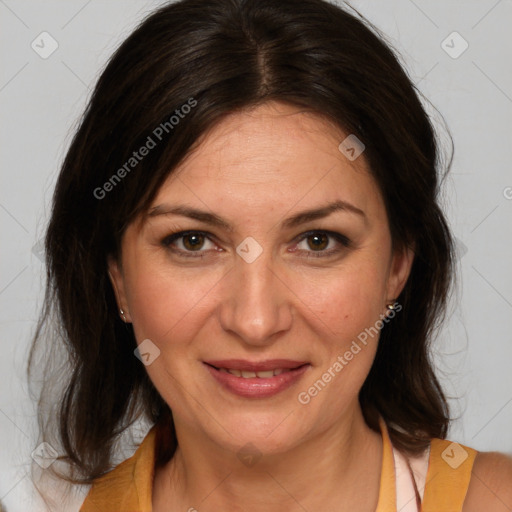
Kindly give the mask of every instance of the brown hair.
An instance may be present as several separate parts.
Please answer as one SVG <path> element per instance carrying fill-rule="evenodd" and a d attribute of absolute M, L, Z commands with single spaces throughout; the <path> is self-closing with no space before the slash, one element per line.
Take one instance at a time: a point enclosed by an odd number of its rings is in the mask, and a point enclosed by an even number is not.
<path fill-rule="evenodd" d="M 453 274 L 453 241 L 438 202 L 441 160 L 435 134 L 415 88 L 390 47 L 370 24 L 324 0 L 184 0 L 164 6 L 148 17 L 115 52 L 100 77 L 65 158 L 54 193 L 52 213 L 45 240 L 47 272 L 45 303 L 34 339 L 29 362 L 29 375 L 35 371 L 36 347 L 56 338 L 56 353 L 66 353 L 60 395 L 50 395 L 51 372 L 47 369 L 39 401 L 41 431 L 51 430 L 44 412 L 51 397 L 56 405 L 57 435 L 74 474 L 69 481 L 90 482 L 111 469 L 116 439 L 137 417 L 172 428 L 160 431 L 158 464 L 171 458 L 177 445 L 170 411 L 133 352 L 136 347 L 133 329 L 121 322 L 107 271 L 107 256 L 119 254 L 120 240 L 127 225 L 148 208 L 161 184 L 205 132 L 228 114 L 272 100 L 286 102 L 329 118 L 348 133 L 355 134 L 366 146 L 364 155 L 384 198 L 394 247 L 415 247 L 415 258 L 409 279 L 398 300 L 403 310 L 382 329 L 375 361 L 359 395 L 367 425 L 378 431 L 378 414 L 384 416 L 392 440 L 398 447 L 414 453 L 425 447 L 431 437 L 445 438 L 449 419 L 447 404 L 429 358 L 429 343 L 444 314 Z M 134 165 L 125 165 L 152 135 L 156 145 Z M 156 127 L 161 127 L 161 140 L 156 141 Z"/>

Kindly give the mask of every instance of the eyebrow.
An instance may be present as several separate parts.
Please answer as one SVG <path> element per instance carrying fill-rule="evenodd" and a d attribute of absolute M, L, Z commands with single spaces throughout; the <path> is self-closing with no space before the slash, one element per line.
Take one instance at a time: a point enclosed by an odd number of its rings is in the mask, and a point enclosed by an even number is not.
<path fill-rule="evenodd" d="M 333 213 L 339 211 L 355 214 L 361 217 L 366 221 L 366 216 L 364 211 L 348 202 L 341 200 L 337 200 L 322 207 L 302 211 L 284 220 L 281 224 L 281 228 L 292 228 L 305 223 L 327 217 Z M 183 205 L 172 206 L 167 204 L 161 204 L 152 208 L 147 215 L 149 217 L 154 217 L 162 215 L 176 215 L 191 218 L 226 230 L 232 232 L 233 228 L 228 222 L 218 215 Z"/>

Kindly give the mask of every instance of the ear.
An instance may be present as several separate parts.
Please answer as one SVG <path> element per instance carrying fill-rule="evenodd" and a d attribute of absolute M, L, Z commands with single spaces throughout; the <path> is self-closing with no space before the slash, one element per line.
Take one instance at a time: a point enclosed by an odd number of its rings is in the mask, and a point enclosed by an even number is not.
<path fill-rule="evenodd" d="M 411 271 L 415 255 L 414 248 L 415 247 L 405 246 L 398 248 L 394 251 L 389 274 L 386 292 L 387 292 L 387 301 L 395 300 L 400 294 L 404 288 Z"/>
<path fill-rule="evenodd" d="M 126 297 L 124 279 L 121 267 L 118 261 L 110 255 L 107 260 L 108 266 L 108 273 L 115 293 L 118 309 L 123 311 L 124 314 L 121 314 L 122 319 L 128 323 L 132 321 L 130 315 Z"/>

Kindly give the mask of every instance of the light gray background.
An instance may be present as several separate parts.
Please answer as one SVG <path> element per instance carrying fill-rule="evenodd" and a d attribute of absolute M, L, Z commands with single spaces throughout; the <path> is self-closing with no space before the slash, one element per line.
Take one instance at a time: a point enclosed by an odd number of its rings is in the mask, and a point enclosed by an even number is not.
<path fill-rule="evenodd" d="M 459 241 L 460 287 L 454 302 L 454 312 L 434 347 L 441 375 L 456 417 L 449 438 L 480 450 L 497 450 L 512 453 L 512 256 L 511 243 L 512 205 L 512 133 L 512 44 L 509 31 L 512 23 L 512 0 L 430 1 L 394 0 L 385 2 L 356 0 L 350 3 L 382 30 L 401 54 L 414 82 L 445 118 L 455 142 L 455 160 L 444 190 L 444 204 L 453 230 Z M 27 351 L 41 302 L 44 279 L 43 268 L 36 244 L 41 239 L 48 216 L 51 193 L 74 126 L 84 107 L 91 88 L 107 58 L 144 15 L 163 2 L 79 0 L 68 1 L 0 0 L 0 48 L 2 63 L 0 82 L 1 133 L 2 145 L 1 157 L 0 224 L 1 235 L 0 312 L 1 345 L 0 368 L 0 498 L 10 512 L 42 509 L 32 501 L 28 470 L 37 437 L 33 405 L 28 398 L 25 371 Z M 45 60 L 31 48 L 31 43 L 45 30 L 58 42 L 58 49 Z M 452 58 L 445 50 L 457 54 L 465 42 L 456 35 L 445 39 L 455 30 L 470 46 L 457 58 Z"/>

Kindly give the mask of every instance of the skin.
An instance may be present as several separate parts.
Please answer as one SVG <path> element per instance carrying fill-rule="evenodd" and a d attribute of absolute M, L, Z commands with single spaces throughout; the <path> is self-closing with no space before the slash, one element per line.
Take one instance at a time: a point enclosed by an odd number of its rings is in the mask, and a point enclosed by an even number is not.
<path fill-rule="evenodd" d="M 463 512 L 480 512 L 484 510 L 491 512 L 510 512 L 512 509 L 512 457 L 498 452 L 479 452 L 475 459 L 472 472 L 472 476 L 462 511 Z"/>
<path fill-rule="evenodd" d="M 226 118 L 206 134 L 161 187 L 152 205 L 160 215 L 144 216 L 128 227 L 123 237 L 120 261 L 109 259 L 109 270 L 120 308 L 133 326 L 138 344 L 149 337 L 161 353 L 146 369 L 154 385 L 172 409 L 178 438 L 178 449 L 172 460 L 154 474 L 153 511 L 170 510 L 233 511 L 374 510 L 378 500 L 382 450 L 382 438 L 364 423 L 357 396 L 370 369 L 378 342 L 375 336 L 306 406 L 297 401 L 298 394 L 308 389 L 346 351 L 361 332 L 374 325 L 386 312 L 386 305 L 399 295 L 408 277 L 414 256 L 411 250 L 392 250 L 388 221 L 382 197 L 362 155 L 351 162 L 337 148 L 346 135 L 329 121 L 285 104 L 272 102 Z M 270 398 L 242 398 L 223 389 L 206 369 L 202 361 L 231 358 L 259 361 L 280 358 L 309 362 L 311 366 L 295 385 Z M 293 228 L 282 228 L 281 221 L 301 211 L 322 207 L 335 200 L 347 201 L 364 212 L 364 216 L 343 210 Z M 228 229 L 174 214 L 164 214 L 165 205 L 187 205 L 220 216 L 232 226 Z M 299 235 L 312 230 L 338 232 L 352 240 L 347 248 L 329 236 L 320 252 L 310 238 L 299 241 Z M 235 250 L 249 236 L 257 241 L 263 253 L 249 264 Z M 184 237 L 167 247 L 163 242 L 171 233 L 188 230 L 208 232 L 196 246 Z M 247 468 L 236 455 L 248 441 L 263 455 L 256 465 Z M 332 248 L 340 250 L 328 256 L 313 257 Z"/>

